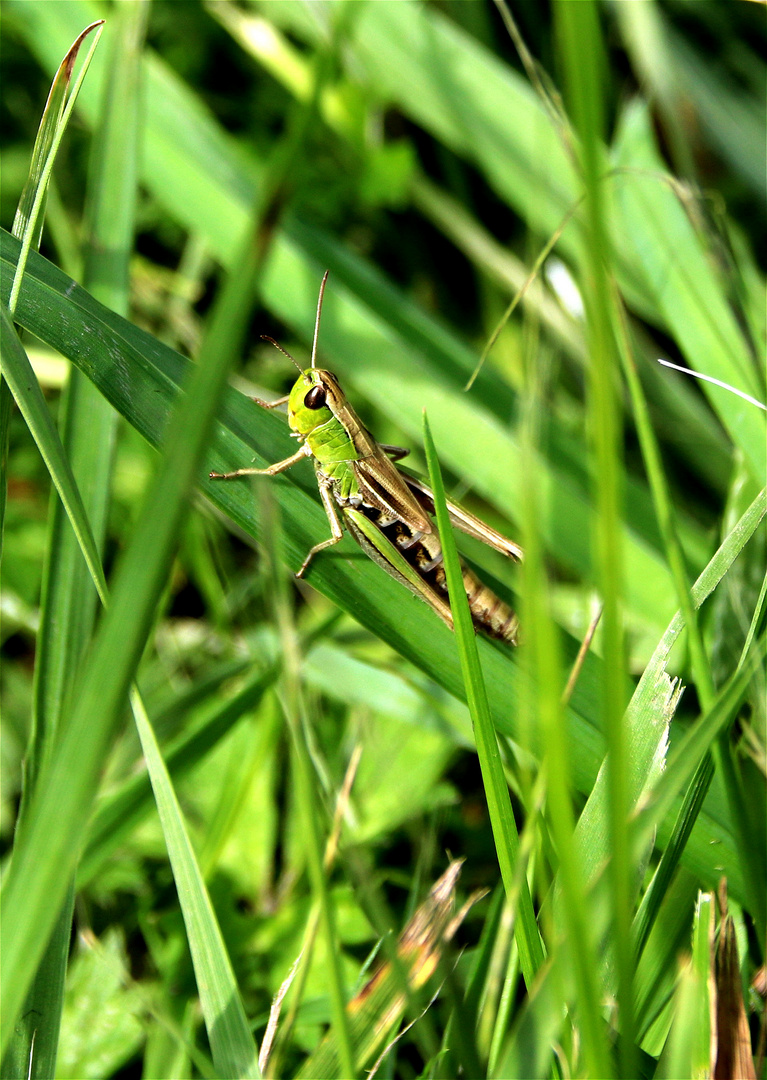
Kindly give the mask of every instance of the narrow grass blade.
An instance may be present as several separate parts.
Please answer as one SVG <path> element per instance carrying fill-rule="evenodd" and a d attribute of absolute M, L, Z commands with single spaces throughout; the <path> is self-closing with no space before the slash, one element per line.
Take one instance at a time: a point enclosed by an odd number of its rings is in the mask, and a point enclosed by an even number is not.
<path fill-rule="evenodd" d="M 90 824 L 86 845 L 78 867 L 78 887 L 82 888 L 91 882 L 119 845 L 154 807 L 149 776 L 143 773 L 131 777 L 115 791 L 101 800 Z M 257 707 L 265 692 L 273 685 L 279 668 L 275 665 L 249 680 L 233 698 L 222 704 L 218 699 L 220 691 L 216 687 L 214 700 L 209 716 L 171 742 L 164 752 L 166 766 L 175 784 L 201 761 L 241 719 L 243 715 Z"/>
<path fill-rule="evenodd" d="M 105 530 L 113 439 L 117 415 L 76 367 L 71 369 L 61 408 L 62 463 L 71 466 L 71 479 L 61 468 L 49 504 L 48 543 L 44 568 L 40 626 L 35 653 L 33 722 L 25 762 L 25 780 L 18 821 L 22 821 L 42 763 L 53 752 L 64 704 L 72 689 L 93 630 L 99 588 L 105 597 L 103 575 L 95 587 L 79 545 L 93 534 L 94 550 L 90 554 L 90 569 L 99 568 Z M 33 981 L 7 1053 L 9 1059 L 21 1060 L 34 1076 L 51 1075 L 55 1071 L 74 897 L 72 882 Z M 28 178 L 16 214 L 13 231 L 34 248 L 39 245 L 51 169 L 63 131 L 101 33 L 99 29 L 67 103 L 67 96 L 79 47 L 97 24 L 91 25 L 78 37 L 57 71 L 37 136 Z M 127 312 L 127 264 L 132 241 L 132 200 L 124 214 L 124 200 L 111 200 L 109 221 L 128 219 L 123 243 L 104 243 L 112 267 L 125 266 L 120 312 Z M 123 48 L 125 33 L 118 33 L 112 41 L 117 60 L 110 69 L 112 81 L 137 63 L 139 48 Z M 135 160 L 136 110 L 131 123 L 122 122 L 118 144 L 122 159 Z M 31 408 L 43 419 L 42 430 L 51 438 L 35 380 L 27 382 Z M 137 95 L 123 92 L 118 98 L 124 121 Z M 132 4 L 123 10 L 120 25 L 133 21 L 141 9 Z M 124 183 L 135 188 L 135 169 L 121 168 Z M 105 140 L 99 130 L 94 145 L 113 149 L 117 140 Z M 72 488 L 67 507 L 56 493 L 69 483 Z M 68 514 L 82 510 L 84 520 L 70 522 Z M 96 185 L 91 181 L 90 200 Z M 14 1071 L 10 1060 L 3 1065 Z"/>
<path fill-rule="evenodd" d="M 702 1078 L 711 1074 L 712 1029 L 715 1022 L 711 1012 L 714 1001 L 710 988 L 715 916 L 713 893 L 699 893 L 696 901 L 692 940 L 692 955 L 681 967 L 675 992 L 675 1006 L 667 1041 L 659 1060 L 656 1075 L 661 1078 L 672 1078 L 683 1076 Z"/>
<path fill-rule="evenodd" d="M 606 164 L 603 141 L 605 133 L 604 97 L 607 63 L 596 4 L 584 1 L 578 4 L 561 4 L 556 9 L 556 21 L 570 109 L 577 138 L 576 153 L 584 190 L 584 250 L 579 265 L 586 316 L 589 355 L 589 392 L 587 424 L 590 435 L 597 515 L 591 539 L 595 556 L 598 587 L 603 610 L 601 622 L 604 660 L 602 703 L 608 750 L 605 763 L 607 796 L 606 809 L 611 858 L 608 865 L 612 924 L 609 938 L 615 966 L 621 1076 L 632 1077 L 636 1073 L 633 972 L 629 935 L 633 900 L 635 868 L 631 866 L 627 832 L 630 803 L 629 757 L 623 717 L 628 691 L 625 657 L 624 617 L 625 563 L 621 532 L 623 485 L 622 420 L 615 377 L 615 344 L 612 336 L 608 269 L 614 253 L 605 180 Z M 588 1058 L 592 1071 L 598 1060 L 592 1056 Z M 584 50 L 591 62 L 583 64 Z"/>
<path fill-rule="evenodd" d="M 177 799 L 151 725 L 139 699 L 132 694 L 132 706 L 161 822 L 185 923 L 203 1013 L 216 1069 L 221 1077 L 259 1077 L 257 1052 L 222 935 L 194 853 Z"/>
<path fill-rule="evenodd" d="M 4 1000 L 2 1042 L 5 1046 L 33 972 L 47 940 L 76 861 L 104 757 L 119 725 L 129 685 L 142 653 L 171 560 L 180 523 L 188 507 L 187 494 L 208 443 L 215 411 L 251 300 L 257 260 L 249 231 L 240 274 L 233 279 L 235 284 L 214 309 L 210 331 L 201 352 L 200 361 L 170 426 L 162 464 L 146 499 L 130 546 L 120 564 L 110 607 L 102 621 L 67 724 L 50 765 L 44 766 L 24 824 L 17 833 L 13 859 L 3 886 L 2 948 L 3 952 L 2 988 Z M 40 866 L 37 853 L 44 848 L 50 858 Z"/>
<path fill-rule="evenodd" d="M 43 213 L 48 184 L 59 146 L 102 32 L 103 19 L 93 23 L 80 33 L 60 65 L 53 83 L 33 152 L 30 176 L 24 190 L 14 223 L 13 232 L 22 240 L 22 248 L 9 300 L 9 309 L 14 313 L 28 252 L 38 247 L 43 223 Z M 87 36 L 97 28 L 97 32 L 68 98 L 72 71 L 81 45 Z"/>
<path fill-rule="evenodd" d="M 22 243 L 22 250 L 11 287 L 8 301 L 11 314 L 14 311 L 28 252 L 38 248 L 42 231 L 48 183 L 56 154 L 71 108 L 63 115 L 73 67 L 80 47 L 86 36 L 98 26 L 98 34 L 83 66 L 70 99 L 73 105 L 101 32 L 102 19 L 85 29 L 77 38 L 60 64 L 54 77 L 33 150 L 29 173 L 14 219 L 12 232 Z M 6 461 L 7 457 L 11 398 L 6 382 L 0 377 L 0 553 L 1 551 L 7 492 Z"/>
<path fill-rule="evenodd" d="M 679 690 L 665 671 L 671 650 L 684 629 L 685 623 L 682 612 L 678 611 L 662 636 L 633 694 L 626 713 L 630 742 L 629 750 L 635 774 L 656 779 L 667 754 L 668 727 L 677 703 Z M 729 534 L 692 587 L 692 603 L 698 608 L 723 579 L 740 552 L 755 532 L 767 512 L 767 488 L 756 498 Z M 584 856 L 595 869 L 599 869 L 610 855 L 605 822 L 605 777 L 600 774 L 587 801 L 577 826 L 578 845 L 584 845 Z M 669 843 L 671 827 L 666 819 L 659 823 L 659 839 L 662 847 Z M 641 790 L 636 792 L 636 801 L 641 797 Z"/>
<path fill-rule="evenodd" d="M 655 784 L 642 801 L 635 823 L 633 842 L 638 849 L 647 845 L 661 822 L 668 816 L 679 793 L 689 784 L 683 803 L 683 811 L 677 820 L 669 843 L 635 918 L 632 930 L 636 951 L 640 951 L 668 886 L 713 776 L 713 770 L 706 757 L 715 741 L 734 721 L 745 697 L 765 644 L 763 639 L 747 660 L 731 677 L 716 695 L 710 706 L 674 749 L 664 770 Z M 757 909 L 753 915 L 759 921 L 760 915 Z"/>
<path fill-rule="evenodd" d="M 445 565 L 457 644 L 468 704 L 472 719 L 498 859 L 507 896 L 518 908 L 516 935 L 523 974 L 529 988 L 543 960 L 543 950 L 524 868 L 519 864 L 519 840 L 495 731 L 492 722 L 459 560 L 445 502 L 444 488 L 436 452 L 427 419 L 424 413 L 424 441 Z"/>
<path fill-rule="evenodd" d="M 106 586 L 96 545 L 79 490 L 56 429 L 31 366 L 13 325 L 7 308 L 3 303 L 0 315 L 2 322 L 2 372 L 35 439 L 68 514 L 90 573 L 97 586 L 103 603 L 106 596 Z"/>

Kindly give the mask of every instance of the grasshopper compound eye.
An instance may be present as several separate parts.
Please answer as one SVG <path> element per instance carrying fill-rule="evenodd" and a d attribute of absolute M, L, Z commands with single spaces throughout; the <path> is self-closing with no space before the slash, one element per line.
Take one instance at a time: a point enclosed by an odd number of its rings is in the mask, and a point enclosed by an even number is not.
<path fill-rule="evenodd" d="M 304 400 L 305 407 L 312 410 L 318 410 L 325 406 L 326 402 L 326 390 L 321 386 L 315 385 L 306 394 Z"/>

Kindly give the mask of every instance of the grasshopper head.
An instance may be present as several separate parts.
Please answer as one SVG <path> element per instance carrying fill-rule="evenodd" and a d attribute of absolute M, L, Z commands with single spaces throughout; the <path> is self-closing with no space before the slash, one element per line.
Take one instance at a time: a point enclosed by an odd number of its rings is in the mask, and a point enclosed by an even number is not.
<path fill-rule="evenodd" d="M 309 368 L 301 373 L 291 390 L 288 402 L 288 418 L 291 428 L 304 436 L 328 421 L 334 413 L 333 406 L 340 392 L 336 379 L 331 373 L 321 369 Z"/>

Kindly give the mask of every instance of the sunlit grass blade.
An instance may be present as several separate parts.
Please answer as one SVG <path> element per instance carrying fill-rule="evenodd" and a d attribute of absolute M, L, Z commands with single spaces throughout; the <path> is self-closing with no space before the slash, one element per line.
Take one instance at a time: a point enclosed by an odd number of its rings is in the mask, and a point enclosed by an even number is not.
<path fill-rule="evenodd" d="M 78 866 L 78 887 L 83 888 L 98 874 L 115 850 L 151 810 L 154 804 L 148 774 L 142 773 L 129 777 L 119 788 L 102 799 L 90 823 L 86 845 Z M 255 708 L 276 678 L 278 666 L 274 665 L 250 679 L 233 697 L 222 704 L 219 699 L 218 688 L 208 716 L 172 741 L 164 753 L 165 767 L 176 784 L 208 754 L 241 719 L 243 715 Z"/>
<path fill-rule="evenodd" d="M 94 551 L 89 554 L 90 568 L 82 558 L 81 546 L 93 533 L 94 549 L 101 552 L 106 526 L 116 413 L 77 369 L 72 367 L 62 403 L 61 420 L 62 458 L 57 458 L 59 474 L 49 506 L 48 546 L 44 574 L 40 629 L 35 652 L 34 710 L 20 818 L 24 816 L 42 761 L 52 753 L 66 699 L 71 692 L 92 633 L 99 596 L 105 600 L 105 584 Z M 124 314 L 128 306 L 127 271 L 132 239 L 137 114 L 136 86 L 125 73 L 135 72 L 140 50 L 136 41 L 128 48 L 124 27 L 134 27 L 134 36 L 141 38 L 141 6 L 124 7 L 120 24 L 124 29 L 112 38 L 114 61 L 110 68 L 112 84 L 122 84 L 110 101 L 120 111 L 121 123 L 105 133 L 103 122 L 95 140 L 96 155 L 118 157 L 117 171 L 127 197 L 110 197 L 100 176 L 90 178 L 89 203 L 107 207 L 107 214 L 90 213 L 97 249 L 110 252 L 108 274 L 94 274 L 93 264 L 86 269 L 86 286 L 95 279 L 97 288 L 119 268 L 117 289 L 105 299 Z M 25 1003 L 22 1021 L 16 1027 L 8 1054 L 32 1064 L 34 1073 L 52 1072 L 55 1067 L 74 892 L 70 889 Z M 38 134 L 29 176 L 13 228 L 30 231 L 35 247 L 42 228 L 45 199 L 35 198 L 36 186 L 45 184 L 70 107 L 61 118 L 77 50 L 92 26 L 77 41 L 58 71 Z M 41 411 L 46 405 L 38 400 L 35 415 L 44 421 L 36 436 L 38 443 L 43 431 L 56 448 Z M 97 41 L 97 36 L 70 97 L 73 103 Z M 31 403 L 39 396 L 35 379 L 26 384 Z M 65 503 L 55 493 L 74 484 Z M 71 465 L 71 481 L 61 467 Z M 82 508 L 84 520 L 71 517 Z M 99 574 L 91 581 L 94 565 Z"/>
<path fill-rule="evenodd" d="M 118 571 L 111 604 L 100 625 L 88 663 L 55 755 L 43 768 L 23 826 L 17 833 L 13 860 L 4 883 L 2 933 L 3 1042 L 5 1046 L 33 972 L 47 940 L 75 864 L 105 754 L 121 721 L 126 694 L 143 650 L 176 543 L 178 528 L 188 507 L 187 493 L 207 447 L 215 411 L 251 299 L 257 263 L 249 232 L 240 273 L 213 312 L 211 326 L 197 367 L 170 425 L 160 469 L 146 499 L 135 533 Z M 41 866 L 36 854 L 45 848 L 49 860 Z"/>
<path fill-rule="evenodd" d="M 763 636 L 744 664 L 737 669 L 718 692 L 708 708 L 673 748 L 664 770 L 652 788 L 645 793 L 635 827 L 637 844 L 647 840 L 670 810 L 676 794 L 690 781 L 700 762 L 722 730 L 733 723 L 748 690 L 751 679 L 762 659 L 765 641 Z"/>
<path fill-rule="evenodd" d="M 2 322 L 2 372 L 33 435 L 68 514 L 93 580 L 97 583 L 102 601 L 106 598 L 106 587 L 98 551 L 78 487 L 41 390 L 22 345 L 14 328 L 8 309 L 3 303 L 0 315 Z"/>
<path fill-rule="evenodd" d="M 20 201 L 12 231 L 22 242 L 22 249 L 9 301 L 9 309 L 14 312 L 29 250 L 38 248 L 43 225 L 44 208 L 48 183 L 59 146 L 102 32 L 103 19 L 86 27 L 79 35 L 61 62 L 54 80 L 35 144 L 29 177 Z M 95 29 L 97 32 L 69 94 L 72 71 L 80 48 L 86 37 Z"/>
<path fill-rule="evenodd" d="M 139 699 L 132 694 L 132 706 L 154 793 L 183 914 L 199 992 L 215 1066 L 222 1077 L 260 1077 L 256 1049 L 223 938 L 199 868 L 169 775 L 147 716 Z"/>
<path fill-rule="evenodd" d="M 518 906 L 516 938 L 520 953 L 520 961 L 525 980 L 529 988 L 543 960 L 543 949 L 524 867 L 519 862 L 519 840 L 495 731 L 492 722 L 458 555 L 452 534 L 438 459 L 427 420 L 424 413 L 424 444 L 426 452 L 455 626 L 455 633 L 468 704 L 472 719 L 480 764 L 500 869 L 507 897 Z"/>

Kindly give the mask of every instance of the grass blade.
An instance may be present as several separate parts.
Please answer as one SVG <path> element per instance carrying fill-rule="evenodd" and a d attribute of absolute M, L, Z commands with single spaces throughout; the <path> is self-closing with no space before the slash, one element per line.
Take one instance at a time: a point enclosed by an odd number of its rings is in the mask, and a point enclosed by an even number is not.
<path fill-rule="evenodd" d="M 91 576 L 96 583 L 103 603 L 106 596 L 106 585 L 96 544 L 79 490 L 60 439 L 27 356 L 15 330 L 7 308 L 3 303 L 0 315 L 2 322 L 2 372 L 33 435 L 67 512 Z"/>
<path fill-rule="evenodd" d="M 468 704 L 471 715 L 499 864 L 507 897 L 518 909 L 516 936 L 524 978 L 529 988 L 543 960 L 543 950 L 527 881 L 526 868 L 519 861 L 519 840 L 495 731 L 492 722 L 458 555 L 449 521 L 439 463 L 427 419 L 424 412 L 424 439 L 452 609 L 455 623 L 455 633 Z"/>
<path fill-rule="evenodd" d="M 139 698 L 133 694 L 132 706 L 161 822 L 185 923 L 214 1063 L 221 1077 L 259 1077 L 257 1052 L 222 935 L 164 762 L 151 725 Z"/>
<path fill-rule="evenodd" d="M 70 515 L 82 507 L 85 521 L 68 520 L 67 509 L 55 492 L 50 501 L 47 558 L 44 566 L 40 629 L 35 655 L 33 724 L 26 759 L 24 795 L 18 816 L 22 819 L 42 762 L 53 750 L 65 702 L 72 689 L 93 629 L 98 596 L 79 545 L 92 529 L 96 554 L 90 553 L 91 566 L 98 565 L 105 535 L 116 413 L 76 368 L 71 369 L 65 393 L 61 421 L 63 461 L 71 463 L 73 494 L 69 496 Z M 137 122 L 135 74 L 140 48 L 138 41 L 126 42 L 125 26 L 129 28 L 128 37 L 141 38 L 141 8 L 132 5 L 124 9 L 112 45 L 114 61 L 110 68 L 112 85 L 122 80 L 121 93 L 111 96 L 123 115 L 117 140 L 98 131 L 94 146 L 104 154 L 118 152 L 120 177 L 129 197 L 109 200 L 109 236 L 96 236 L 98 250 L 109 251 L 109 274 L 122 264 L 123 273 L 118 292 L 107 299 L 122 313 L 127 313 L 127 263 L 132 244 Z M 70 887 L 25 1003 L 22 1020 L 17 1025 L 8 1052 L 8 1067 L 13 1072 L 12 1059 L 25 1062 L 35 1075 L 52 1075 L 55 1070 L 75 888 Z M 78 48 L 96 24 L 82 33 L 60 66 L 49 97 L 34 149 L 30 174 L 17 211 L 13 229 L 31 237 L 36 248 L 42 230 L 47 178 L 68 117 L 101 32 L 95 39 L 65 109 L 67 92 Z M 91 203 L 100 184 L 92 178 L 89 191 Z M 59 475 L 57 490 L 69 484 L 69 477 Z M 94 220 L 96 233 L 106 217 L 103 213 Z M 37 382 L 28 382 L 28 393 L 34 399 Z M 96 577 L 103 599 L 105 587 L 103 577 Z M 117 222 L 123 234 L 114 236 Z M 46 404 L 36 401 L 38 411 Z"/>
<path fill-rule="evenodd" d="M 102 32 L 103 19 L 86 27 L 78 36 L 60 65 L 53 83 L 34 149 L 29 179 L 23 193 L 14 223 L 13 232 L 22 240 L 22 248 L 9 300 L 9 309 L 14 312 L 29 250 L 38 248 L 42 230 L 44 208 L 48 185 L 59 146 Z M 96 35 L 68 97 L 72 70 L 83 41 L 97 27 Z"/>
<path fill-rule="evenodd" d="M 119 725 L 129 685 L 141 655 L 176 542 L 178 527 L 188 507 L 187 493 L 206 448 L 215 411 L 249 304 L 254 274 L 254 248 L 249 236 L 234 292 L 225 295 L 227 306 L 217 305 L 198 367 L 172 421 L 161 466 L 146 500 L 130 546 L 117 573 L 112 602 L 100 626 L 68 723 L 54 757 L 44 766 L 25 821 L 17 834 L 13 859 L 3 886 L 4 915 L 2 923 L 3 1048 L 7 1042 L 33 972 L 48 938 L 74 866 L 95 791 L 103 758 Z M 45 846 L 50 860 L 40 867 L 36 853 Z"/>
<path fill-rule="evenodd" d="M 623 465 L 621 415 L 614 373 L 615 345 L 611 332 L 609 274 L 613 245 L 610 233 L 604 177 L 606 171 L 603 143 L 605 123 L 603 102 L 606 58 L 596 6 L 593 2 L 557 6 L 557 25 L 571 111 L 578 142 L 576 149 L 585 195 L 585 246 L 579 265 L 586 315 L 589 368 L 588 426 L 590 430 L 597 515 L 591 540 L 595 556 L 599 594 L 603 609 L 601 623 L 605 664 L 602 701 L 608 751 L 606 759 L 607 817 L 610 848 L 611 930 L 617 985 L 620 1075 L 631 1078 L 636 1073 L 633 966 L 629 937 L 634 888 L 627 833 L 631 792 L 628 749 L 622 721 L 627 695 L 624 626 L 624 595 L 625 567 L 621 533 Z M 583 49 L 591 59 L 583 64 Z M 591 1057 L 592 1070 L 598 1061 Z"/>

